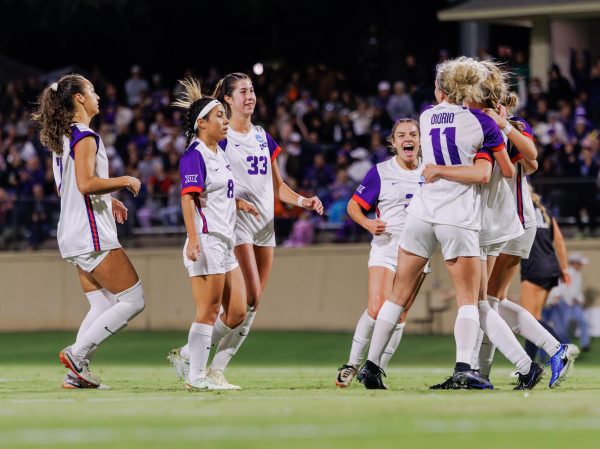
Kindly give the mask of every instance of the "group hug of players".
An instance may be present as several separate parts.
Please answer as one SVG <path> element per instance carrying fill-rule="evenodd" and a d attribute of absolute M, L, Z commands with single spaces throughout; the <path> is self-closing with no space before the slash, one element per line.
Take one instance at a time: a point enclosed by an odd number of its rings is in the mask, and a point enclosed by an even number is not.
<path fill-rule="evenodd" d="M 389 142 L 395 156 L 371 168 L 347 207 L 351 218 L 373 234 L 369 265 L 369 303 L 357 326 L 348 363 L 339 368 L 336 385 L 347 387 L 355 376 L 368 388 L 386 388 L 381 377 L 401 338 L 406 315 L 429 269 L 428 262 L 439 243 L 454 286 L 458 308 L 455 331 L 457 353 L 454 374 L 434 388 L 493 388 L 488 378 L 496 346 L 517 367 L 519 389 L 532 389 L 544 375 L 544 369 L 528 357 L 512 332 L 522 335 L 550 354 L 551 388 L 566 378 L 577 351 L 556 341 L 527 310 L 506 299 L 508 286 L 521 258 L 528 258 L 536 231 L 536 215 L 525 177 L 538 167 L 529 124 L 505 112 L 516 107 L 515 95 L 509 93 L 503 72 L 497 64 L 461 57 L 437 66 L 435 94 L 439 104 L 424 111 L 418 123 L 410 118 L 396 121 Z M 239 390 L 225 379 L 224 370 L 249 333 L 272 267 L 274 251 L 274 198 L 322 214 L 324 209 L 318 197 L 305 198 L 291 190 L 282 179 L 275 160 L 281 148 L 268 133 L 250 122 L 257 100 L 250 77 L 242 73 L 230 73 L 219 82 L 212 97 L 203 94 L 196 79 L 181 80 L 181 92 L 174 106 L 185 110 L 183 128 L 189 144 L 180 161 L 182 212 L 187 234 L 182 260 L 189 274 L 196 311 L 186 345 L 171 351 L 167 357 L 189 390 Z M 109 194 L 124 188 L 137 195 L 142 184 L 133 176 L 109 178 L 108 159 L 101 137 L 88 126 L 99 110 L 99 98 L 89 80 L 76 74 L 63 77 L 42 91 L 34 118 L 39 122 L 41 142 L 53 152 L 54 175 L 62 206 L 57 234 L 61 256 L 75 266 L 90 307 L 73 344 L 63 349 L 58 357 L 68 371 L 63 380 L 63 388 L 107 388 L 89 368 L 95 352 L 102 342 L 124 328 L 145 306 L 142 285 L 133 266 L 117 240 L 116 225 L 127 219 L 127 208 Z M 377 218 L 369 219 L 365 213 L 375 207 Z M 360 368 L 368 346 L 367 361 Z"/>

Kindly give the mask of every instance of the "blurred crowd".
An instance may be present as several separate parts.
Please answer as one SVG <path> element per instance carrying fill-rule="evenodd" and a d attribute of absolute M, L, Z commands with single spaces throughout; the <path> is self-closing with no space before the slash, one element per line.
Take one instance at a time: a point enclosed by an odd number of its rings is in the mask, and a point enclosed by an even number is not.
<path fill-rule="evenodd" d="M 433 81 L 435 60 L 426 65 L 410 54 L 405 56 L 398 79 L 374 80 L 368 92 L 352 86 L 343 72 L 323 65 L 311 65 L 302 70 L 288 70 L 266 67 L 262 73 L 253 77 L 258 99 L 253 122 L 265 128 L 280 144 L 283 150 L 277 160 L 285 182 L 306 196 L 317 194 L 326 206 L 326 217 L 320 218 L 276 201 L 276 224 L 280 243 L 289 246 L 308 245 L 316 240 L 355 241 L 368 237 L 347 218 L 346 205 L 356 186 L 373 165 L 390 157 L 386 141 L 394 121 L 399 118 L 416 117 L 425 106 L 433 102 Z M 512 83 L 522 100 L 518 113 L 532 124 L 540 150 L 540 169 L 531 179 L 556 215 L 577 224 L 581 235 L 594 233 L 596 225 L 597 182 L 600 162 L 598 126 L 600 122 L 600 60 L 594 61 L 587 52 L 572 52 L 570 80 L 555 66 L 551 67 L 548 87 L 530 77 L 526 59 L 522 53 L 496 55 L 512 73 Z M 147 77 L 140 66 L 133 66 L 125 83 L 115 84 L 98 73 L 84 73 L 93 83 L 100 98 L 101 112 L 91 125 L 102 136 L 110 161 L 111 176 L 130 175 L 140 178 L 143 186 L 139 196 L 133 199 L 127 192 L 117 194 L 129 209 L 129 222 L 120 231 L 123 235 L 183 232 L 180 205 L 178 161 L 187 144 L 181 132 L 182 113 L 169 107 L 179 88 L 172 82 L 166 83 L 158 73 Z M 29 118 L 37 96 L 48 82 L 32 78 L 0 85 L 0 249 L 20 247 L 38 248 L 55 230 L 59 208 L 52 172 L 52 162 L 39 140 L 36 128 Z M 183 73 L 199 77 L 209 93 L 223 74 L 211 68 L 206 74 Z M 440 51 L 438 63 L 449 57 L 448 52 Z M 490 58 L 490 54 L 482 51 L 481 58 Z"/>

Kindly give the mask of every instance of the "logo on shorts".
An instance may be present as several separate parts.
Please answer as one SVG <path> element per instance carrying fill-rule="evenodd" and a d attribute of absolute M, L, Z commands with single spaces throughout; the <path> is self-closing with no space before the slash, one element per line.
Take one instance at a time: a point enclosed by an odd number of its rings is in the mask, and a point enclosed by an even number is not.
<path fill-rule="evenodd" d="M 185 183 L 196 183 L 197 181 L 198 175 L 196 174 L 192 175 L 185 175 Z"/>
<path fill-rule="evenodd" d="M 360 184 L 357 188 L 357 192 L 361 194 L 362 194 L 365 188 L 365 186 L 361 185 Z"/>

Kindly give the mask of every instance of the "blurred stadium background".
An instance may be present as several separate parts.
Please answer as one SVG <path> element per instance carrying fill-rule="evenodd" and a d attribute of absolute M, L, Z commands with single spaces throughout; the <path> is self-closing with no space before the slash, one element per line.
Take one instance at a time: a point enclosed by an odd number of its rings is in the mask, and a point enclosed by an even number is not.
<path fill-rule="evenodd" d="M 467 413 L 473 424 L 452 421 L 466 406 L 458 395 L 446 415 L 438 410 L 449 402 L 423 395 L 425 382 L 438 381 L 451 367 L 453 351 L 451 333 L 455 311 L 449 281 L 441 260 L 437 258 L 407 324 L 407 336 L 392 367 L 392 397 L 352 389 L 346 397 L 331 390 L 336 366 L 345 361 L 355 323 L 365 304 L 369 235 L 349 220 L 344 209 L 357 184 L 372 165 L 388 157 L 385 140 L 396 118 L 417 115 L 432 100 L 435 63 L 461 54 L 501 60 L 512 73 L 511 83 L 522 99 L 519 113 L 533 125 L 541 168 L 530 179 L 562 226 L 570 251 L 582 252 L 592 262 L 584 268 L 587 314 L 595 337 L 600 336 L 598 189 L 600 154 L 600 1 L 477 0 L 465 1 L 438 0 L 416 3 L 381 1 L 240 0 L 233 2 L 132 2 L 113 0 L 0 0 L 0 333 L 0 425 L 0 447 L 38 447 L 43 444 L 124 447 L 170 447 L 206 438 L 210 447 L 337 447 L 372 441 L 386 446 L 402 437 L 417 444 L 451 447 L 487 440 L 487 447 L 516 447 L 503 431 L 514 425 L 525 442 L 543 441 L 546 447 L 561 447 L 575 429 L 582 448 L 598 435 L 598 359 L 593 352 L 579 361 L 581 378 L 557 396 L 546 390 L 526 405 L 512 403 L 507 380 L 498 382 L 505 391 L 488 402 L 477 398 Z M 169 107 L 179 78 L 192 73 L 209 90 L 230 70 L 251 73 L 259 97 L 254 122 L 263 126 L 283 145 L 278 162 L 286 182 L 305 195 L 319 194 L 328 210 L 323 219 L 276 202 L 277 249 L 274 268 L 253 333 L 240 355 L 232 380 L 249 385 L 236 413 L 227 398 L 216 395 L 190 402 L 162 364 L 165 351 L 184 340 L 193 309 L 187 277 L 181 263 L 181 248 L 185 238 L 179 203 L 178 160 L 185 147 L 178 113 Z M 121 244 L 128 250 L 144 284 L 149 307 L 130 327 L 139 331 L 117 337 L 99 358 L 107 377 L 119 379 L 106 399 L 123 408 L 123 422 L 88 392 L 77 397 L 55 390 L 61 373 L 54 355 L 72 334 L 57 332 L 76 329 L 86 308 L 73 268 L 60 260 L 55 238 L 58 209 L 50 160 L 29 117 L 37 95 L 48 84 L 70 71 L 82 73 L 93 82 L 101 98 L 101 113 L 91 125 L 99 130 L 109 154 L 112 174 L 138 176 L 143 184 L 140 196 L 117 195 L 129 208 L 129 222 L 119 228 Z M 248 440 L 233 437 L 227 428 L 190 430 L 206 406 L 213 405 L 216 418 L 242 420 Z M 185 401 L 180 421 L 173 419 L 161 435 L 148 432 L 177 400 Z M 360 427 L 360 409 L 369 401 L 365 431 L 343 430 Z M 257 424 L 251 412 L 257 400 L 266 423 Z M 502 414 L 524 417 L 523 423 L 509 421 L 493 424 Z M 390 432 L 395 412 L 409 426 Z M 80 407 L 97 408 L 98 412 L 79 415 Z M 511 298 L 518 300 L 518 279 L 511 290 Z M 136 405 L 136 396 L 149 405 L 147 411 Z M 178 440 L 169 431 L 184 426 Z M 323 401 L 324 409 L 314 413 L 316 402 Z M 489 412 L 489 422 L 475 419 Z M 137 430 L 126 433 L 128 422 Z"/>

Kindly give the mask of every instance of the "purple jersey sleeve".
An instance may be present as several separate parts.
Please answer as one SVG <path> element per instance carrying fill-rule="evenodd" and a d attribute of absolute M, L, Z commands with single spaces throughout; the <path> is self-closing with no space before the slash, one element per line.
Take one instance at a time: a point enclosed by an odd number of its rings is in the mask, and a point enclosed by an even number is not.
<path fill-rule="evenodd" d="M 505 146 L 501 131 L 494 120 L 486 114 L 480 110 L 469 108 L 469 110 L 478 121 L 482 129 L 483 135 L 483 139 L 482 148 L 491 150 L 493 152 L 505 150 Z"/>
<path fill-rule="evenodd" d="M 275 160 L 278 155 L 281 151 L 281 147 L 279 145 L 273 138 L 269 133 L 265 133 L 268 145 L 271 161 Z"/>
<path fill-rule="evenodd" d="M 533 131 L 529 123 L 520 117 L 516 116 L 510 116 L 509 120 L 521 123 L 523 126 L 522 134 L 532 140 L 534 140 Z M 509 141 L 509 147 L 508 151 L 511 162 L 515 163 L 524 157 L 517 149 L 516 146 Z"/>
<path fill-rule="evenodd" d="M 69 142 L 70 152 L 71 157 L 74 158 L 76 145 L 83 139 L 87 137 L 94 137 L 96 144 L 96 152 L 98 151 L 99 145 L 99 135 L 89 130 L 85 130 L 83 131 L 79 129 L 77 125 L 72 125 L 70 129 L 71 129 L 71 137 Z"/>
<path fill-rule="evenodd" d="M 352 198 L 356 202 L 364 209 L 368 211 L 377 201 L 379 197 L 381 188 L 381 179 L 377 170 L 377 166 L 373 166 L 365 176 L 365 177 L 361 183 L 357 188 Z"/>
<path fill-rule="evenodd" d="M 188 148 L 181 158 L 180 163 L 181 193 L 182 196 L 188 193 L 200 193 L 205 189 L 206 173 L 206 168 L 204 160 L 201 153 L 196 148 L 197 142 Z"/>

